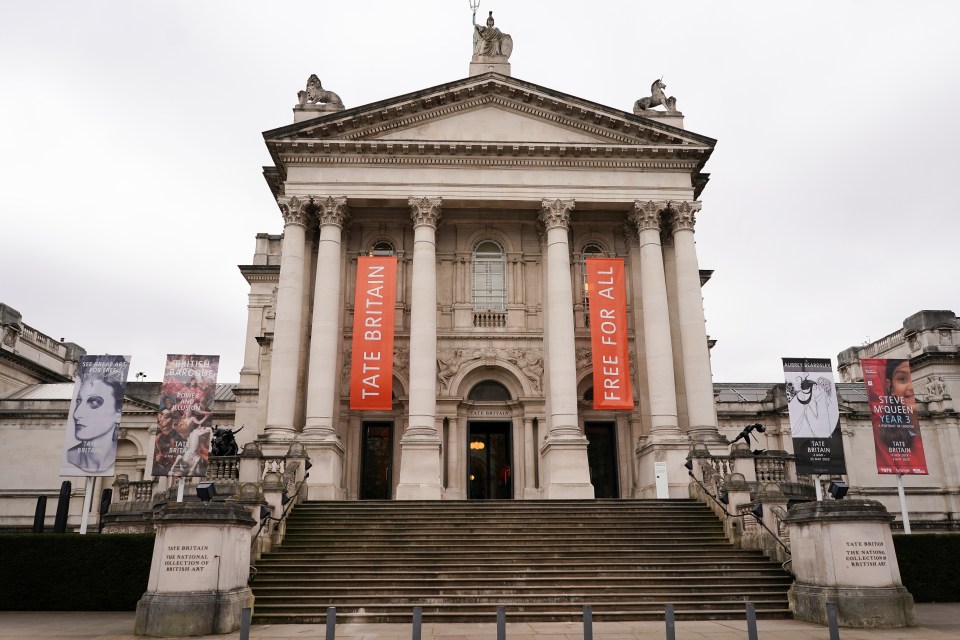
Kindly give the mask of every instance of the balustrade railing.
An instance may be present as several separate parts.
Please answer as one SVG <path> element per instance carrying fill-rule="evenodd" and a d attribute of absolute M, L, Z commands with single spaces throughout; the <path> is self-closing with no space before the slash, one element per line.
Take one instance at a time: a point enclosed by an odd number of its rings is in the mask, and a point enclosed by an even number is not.
<path fill-rule="evenodd" d="M 473 314 L 473 326 L 476 328 L 502 328 L 506 327 L 507 314 L 503 311 L 475 311 Z"/>
<path fill-rule="evenodd" d="M 239 477 L 239 456 L 209 456 L 205 479 L 211 481 L 236 481 Z"/>

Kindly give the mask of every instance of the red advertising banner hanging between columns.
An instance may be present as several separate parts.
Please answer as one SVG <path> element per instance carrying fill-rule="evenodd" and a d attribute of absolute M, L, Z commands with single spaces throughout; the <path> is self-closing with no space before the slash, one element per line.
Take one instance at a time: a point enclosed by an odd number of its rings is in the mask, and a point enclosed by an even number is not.
<path fill-rule="evenodd" d="M 613 258 L 587 258 L 586 265 L 593 368 L 594 396 L 594 409 L 617 409 L 632 410 L 633 404 L 627 336 L 626 291 L 623 259 Z"/>
<path fill-rule="evenodd" d="M 861 364 L 870 410 L 874 434 L 877 470 L 881 474 L 905 475 L 909 474 L 924 475 L 928 473 L 920 430 L 909 360 L 901 359 L 862 359 Z"/>
<path fill-rule="evenodd" d="M 350 387 L 350 410 L 390 410 L 392 406 L 392 380 L 397 257 L 381 257 L 361 256 L 358 260 L 355 296 Z"/>

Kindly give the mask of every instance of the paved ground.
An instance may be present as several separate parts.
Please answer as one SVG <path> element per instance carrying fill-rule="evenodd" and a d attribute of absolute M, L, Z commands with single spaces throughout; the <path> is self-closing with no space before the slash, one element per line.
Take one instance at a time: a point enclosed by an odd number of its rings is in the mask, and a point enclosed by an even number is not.
<path fill-rule="evenodd" d="M 0 612 L 0 640 L 131 640 L 141 637 L 132 635 L 133 612 Z M 960 640 L 960 604 L 916 604 L 920 626 L 908 629 L 870 630 L 840 628 L 840 640 Z M 708 622 L 677 622 L 675 640 L 744 640 L 748 638 L 745 621 L 712 621 Z M 583 625 L 572 623 L 508 623 L 506 627 L 507 640 L 583 640 Z M 594 640 L 661 640 L 666 637 L 662 622 L 593 622 Z M 759 621 L 758 640 L 829 640 L 828 628 L 795 621 Z M 421 632 L 423 640 L 490 640 L 496 638 L 495 614 L 490 624 L 424 624 Z M 389 624 L 346 624 L 337 626 L 337 640 L 410 640 L 411 625 Z M 251 629 L 250 640 L 304 640 L 325 637 L 325 627 L 321 625 L 256 625 Z M 239 638 L 239 632 L 220 636 L 203 636 L 208 639 L 233 640 Z"/>

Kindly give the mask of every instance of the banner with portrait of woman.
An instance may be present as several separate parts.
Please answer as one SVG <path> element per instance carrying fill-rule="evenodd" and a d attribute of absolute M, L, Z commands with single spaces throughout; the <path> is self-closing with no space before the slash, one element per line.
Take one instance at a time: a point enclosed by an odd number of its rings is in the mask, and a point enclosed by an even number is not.
<path fill-rule="evenodd" d="M 877 470 L 879 474 L 889 474 L 904 475 L 908 474 L 927 475 L 928 472 L 917 413 L 909 360 L 903 359 L 861 359 L 861 365 L 870 411 L 874 435 Z"/>
<path fill-rule="evenodd" d="M 105 355 L 84 355 L 79 358 L 76 379 L 65 434 L 64 454 L 61 460 L 59 475 L 71 477 L 78 476 L 113 476 L 124 396 L 131 358 L 127 356 Z"/>
<path fill-rule="evenodd" d="M 151 474 L 155 476 L 200 477 L 205 476 L 213 435 L 212 412 L 218 372 L 219 356 L 201 355 L 168 355 L 159 401 L 155 442 Z"/>
<path fill-rule="evenodd" d="M 782 358 L 786 385 L 786 392 L 797 473 L 818 475 L 846 473 L 845 462 L 839 416 L 839 407 L 831 360 L 807 358 Z"/>

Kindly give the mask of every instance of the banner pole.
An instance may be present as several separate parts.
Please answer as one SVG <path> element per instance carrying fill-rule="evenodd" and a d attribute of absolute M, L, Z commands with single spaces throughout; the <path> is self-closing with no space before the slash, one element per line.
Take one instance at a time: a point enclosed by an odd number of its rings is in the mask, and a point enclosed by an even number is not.
<path fill-rule="evenodd" d="M 183 502 L 185 485 L 185 478 L 180 476 L 179 480 L 177 496 L 177 502 Z"/>
<path fill-rule="evenodd" d="M 816 495 L 816 501 L 823 501 L 823 492 L 819 474 L 814 475 L 814 480 Z"/>
<path fill-rule="evenodd" d="M 905 534 L 911 534 L 911 531 L 908 512 L 907 508 L 902 474 L 898 474 L 898 490 L 901 508 L 902 517 Z"/>
<path fill-rule="evenodd" d="M 93 491 L 93 484 L 89 475 L 85 479 L 85 492 L 79 534 L 83 535 L 87 533 L 89 514 L 91 507 Z"/>

